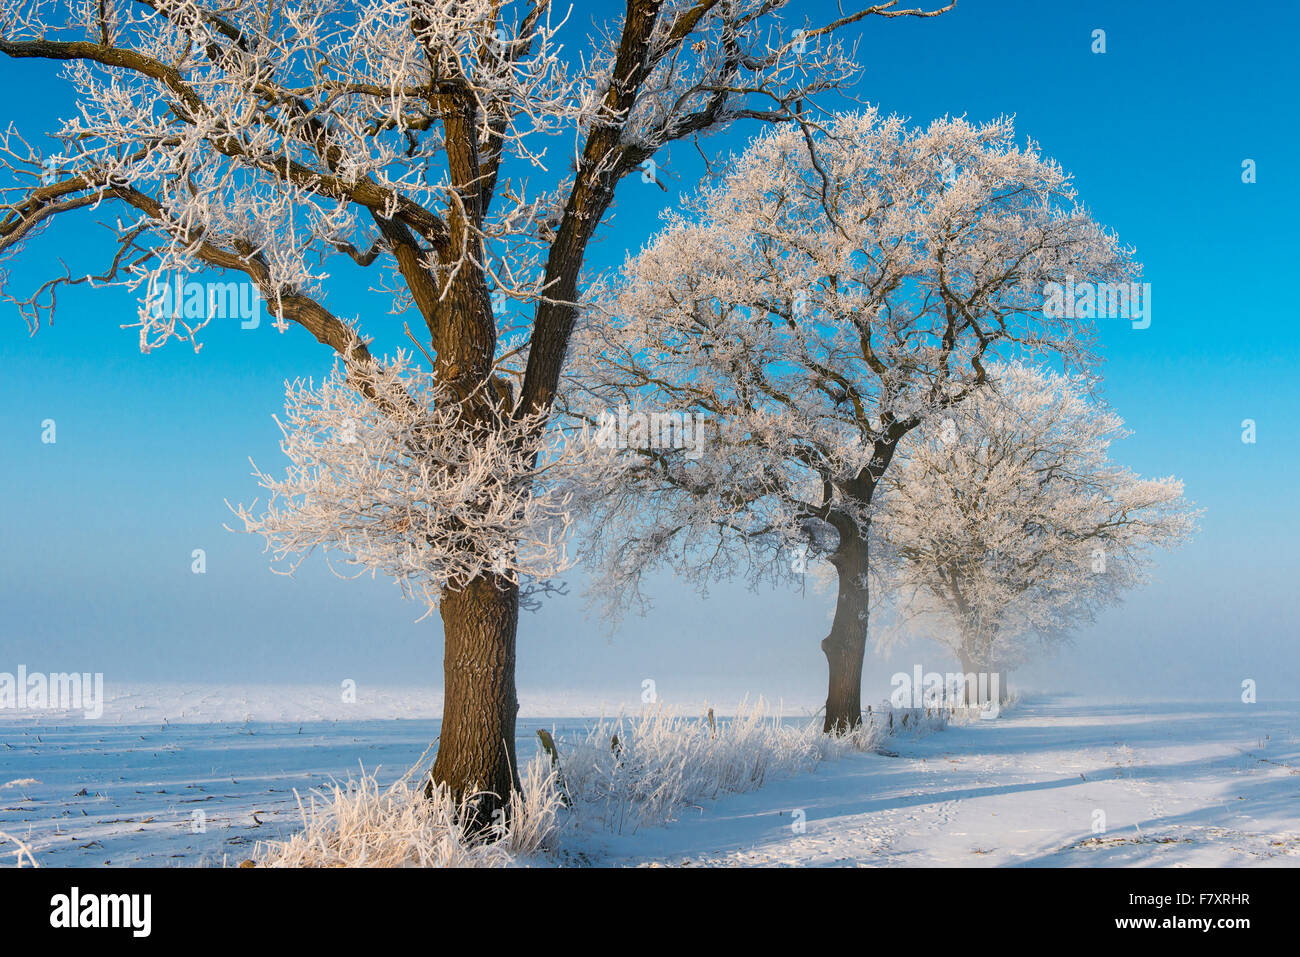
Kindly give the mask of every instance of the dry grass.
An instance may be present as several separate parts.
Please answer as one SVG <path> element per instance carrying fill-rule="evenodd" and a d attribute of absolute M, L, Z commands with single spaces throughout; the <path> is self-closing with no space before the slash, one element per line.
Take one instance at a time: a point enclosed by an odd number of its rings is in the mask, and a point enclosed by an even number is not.
<path fill-rule="evenodd" d="M 705 719 L 686 716 L 664 708 L 654 708 L 636 716 L 600 720 L 579 740 L 558 742 L 566 786 L 583 821 L 615 832 L 669 822 L 681 808 L 728 793 L 746 792 L 761 787 L 768 778 L 811 772 L 820 764 L 850 752 L 876 749 L 886 735 L 880 724 L 864 724 L 847 735 L 823 735 L 818 721 L 797 728 L 783 721 L 779 713 L 770 711 L 761 699 L 755 704 L 742 702 L 734 716 L 711 724 Z"/>
<path fill-rule="evenodd" d="M 30 866 L 35 867 L 39 866 L 30 848 L 23 842 L 17 838 L 5 832 L 0 831 L 0 846 L 7 841 L 13 843 L 17 849 L 12 852 L 17 860 L 15 866 L 20 868 L 24 866 L 24 857 Z"/>
<path fill-rule="evenodd" d="M 427 799 L 424 794 L 424 775 L 415 776 L 415 769 L 383 792 L 374 777 L 363 772 L 359 778 L 312 794 L 306 806 L 299 800 L 304 829 L 285 842 L 259 842 L 254 859 L 260 865 L 275 867 L 505 867 L 543 849 L 556 828 L 561 802 L 555 775 L 543 758 L 529 763 L 521 777 L 522 791 L 511 796 L 510 813 L 478 834 L 468 834 L 460 822 L 466 819 L 464 802 L 459 805 L 444 787 Z"/>
<path fill-rule="evenodd" d="M 823 763 L 851 753 L 876 750 L 891 732 L 882 712 L 847 735 L 823 735 L 819 721 L 793 727 L 759 700 L 754 706 L 743 701 L 734 716 L 711 721 L 657 707 L 636 716 L 597 720 L 580 739 L 557 739 L 559 765 L 541 754 L 524 768 L 521 792 L 512 796 L 510 814 L 483 834 L 471 835 L 458 822 L 466 817 L 446 789 L 424 798 L 425 761 L 383 791 L 371 774 L 312 794 L 305 806 L 300 799 L 304 829 L 286 841 L 259 843 L 253 863 L 276 867 L 489 867 L 539 863 L 565 826 L 620 832 L 670 822 L 679 811 L 698 802 L 761 787 L 766 779 L 810 772 Z M 900 712 L 894 712 L 893 733 L 922 733 L 944 727 L 945 717 L 910 710 L 906 726 Z"/>

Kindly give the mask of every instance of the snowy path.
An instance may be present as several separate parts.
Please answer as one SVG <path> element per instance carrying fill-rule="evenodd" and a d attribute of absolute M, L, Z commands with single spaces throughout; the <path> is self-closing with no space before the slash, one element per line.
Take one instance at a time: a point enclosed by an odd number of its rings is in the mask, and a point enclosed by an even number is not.
<path fill-rule="evenodd" d="M 1300 705 L 1084 705 L 1058 699 L 1029 702 L 991 722 L 976 722 L 924 737 L 890 739 L 899 756 L 854 755 L 804 776 L 770 781 L 760 790 L 683 810 L 671 825 L 618 836 L 570 827 L 562 837 L 560 859 L 569 863 L 705 865 L 1219 865 L 1300 865 Z M 364 766 L 390 781 L 418 758 L 437 731 L 435 721 L 363 720 L 280 724 L 189 724 L 127 725 L 0 722 L 0 828 L 26 841 L 46 866 L 238 863 L 256 840 L 284 836 L 299 823 L 293 788 L 302 792 Z M 521 757 L 532 752 L 535 728 L 557 724 L 551 719 L 521 721 Z M 1093 834 L 1097 812 L 1104 814 L 1105 833 Z"/>
<path fill-rule="evenodd" d="M 1153 705 L 1084 707 L 1058 701 L 1025 704 L 997 720 L 956 727 L 921 739 L 897 739 L 890 744 L 901 756 L 856 755 L 803 777 L 774 782 L 751 794 L 727 797 L 705 808 L 684 813 L 673 826 L 592 842 L 588 856 L 618 864 L 729 865 L 876 865 L 881 866 L 1300 865 L 1300 709 L 1296 707 Z M 791 826 L 802 809 L 806 828 L 798 835 Z M 1105 833 L 1094 835 L 1093 824 L 1104 813 Z"/>

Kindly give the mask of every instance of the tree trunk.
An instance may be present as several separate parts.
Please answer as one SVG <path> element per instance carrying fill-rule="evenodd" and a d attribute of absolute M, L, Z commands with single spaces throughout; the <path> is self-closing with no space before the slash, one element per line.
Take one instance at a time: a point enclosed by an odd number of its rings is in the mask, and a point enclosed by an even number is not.
<path fill-rule="evenodd" d="M 983 661 L 968 652 L 960 652 L 959 656 L 963 673 L 966 677 L 966 707 L 981 707 L 993 701 L 1000 705 L 1006 702 L 1009 697 L 1007 683 L 1009 670 L 995 663 Z M 979 681 L 981 674 L 985 676 L 983 682 Z M 994 678 L 998 681 L 994 689 Z"/>
<path fill-rule="evenodd" d="M 471 831 L 491 823 L 494 811 L 508 804 L 509 794 L 520 787 L 515 749 L 515 727 L 518 708 L 515 679 L 518 590 L 513 584 L 485 575 L 459 591 L 446 591 L 440 605 L 445 637 L 444 674 L 445 687 L 441 733 L 432 774 L 434 782 L 448 785 L 457 799 L 471 799 Z"/>
<path fill-rule="evenodd" d="M 961 702 L 963 707 L 970 707 L 976 705 L 978 698 L 978 669 L 970 655 L 963 651 L 958 654 L 960 666 L 963 677 L 963 698 Z"/>
<path fill-rule="evenodd" d="M 1010 669 L 1001 663 L 995 662 L 993 665 L 993 672 L 998 676 L 998 690 L 997 703 L 1000 705 L 1005 704 L 1009 699 L 1009 679 Z"/>
<path fill-rule="evenodd" d="M 868 552 L 867 543 L 855 530 L 841 529 L 841 545 L 831 560 L 838 570 L 838 590 L 836 608 L 830 634 L 820 643 L 830 667 L 823 732 L 828 733 L 843 733 L 861 724 L 861 687 L 868 623 L 868 587 L 866 583 Z"/>

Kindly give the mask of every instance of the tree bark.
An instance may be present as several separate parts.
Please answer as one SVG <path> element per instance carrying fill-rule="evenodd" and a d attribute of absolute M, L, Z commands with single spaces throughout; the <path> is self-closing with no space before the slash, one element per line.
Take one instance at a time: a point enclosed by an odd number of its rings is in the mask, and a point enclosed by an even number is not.
<path fill-rule="evenodd" d="M 828 733 L 843 733 L 861 724 L 861 687 L 868 623 L 869 591 L 866 579 L 868 552 L 867 543 L 857 529 L 841 528 L 841 543 L 831 560 L 838 570 L 838 589 L 835 613 L 830 634 L 820 643 L 829 667 L 828 691 L 823 732 Z"/>
<path fill-rule="evenodd" d="M 967 652 L 961 652 L 959 656 L 963 673 L 966 677 L 966 707 L 982 707 L 993 700 L 993 679 L 998 678 L 996 703 L 1000 705 L 1010 699 L 1007 684 L 1009 670 L 995 662 L 986 662 Z M 981 674 L 987 675 L 982 687 L 978 679 Z"/>
<path fill-rule="evenodd" d="M 483 790 L 474 814 L 486 821 L 519 785 L 514 739 L 517 699 L 515 685 L 515 648 L 518 607 L 518 588 L 488 576 L 459 591 L 444 594 L 441 605 L 445 636 L 443 727 L 431 780 L 449 785 L 459 799 Z M 618 164 L 623 125 L 612 120 L 597 124 L 590 133 L 546 265 L 547 298 L 538 303 L 517 413 L 550 412 L 576 315 L 577 286 L 587 244 L 612 201 L 616 184 L 625 169 Z M 474 232 L 461 228 L 458 211 L 449 220 L 449 242 L 445 260 L 459 265 L 439 278 L 440 284 L 421 306 L 428 315 L 439 381 L 466 397 L 491 376 L 496 346 L 496 329 L 484 272 L 482 245 Z M 448 147 L 449 171 L 461 194 L 464 215 L 481 227 L 485 183 L 475 142 L 475 101 L 465 96 L 449 96 L 440 101 Z M 606 105 L 612 118 L 631 109 L 649 67 L 646 55 L 661 6 L 660 0 L 630 1 Z M 411 258 L 412 292 L 418 297 L 422 286 L 414 247 L 398 245 Z"/>
<path fill-rule="evenodd" d="M 515 748 L 515 728 L 518 705 L 515 683 L 516 639 L 519 606 L 517 586 L 493 576 L 483 576 L 461 590 L 445 592 L 440 607 L 445 636 L 444 673 L 445 687 L 441 733 L 431 780 L 448 785 L 455 796 L 470 802 L 470 830 L 477 830 L 490 823 L 497 808 L 508 807 L 509 794 L 520 787 Z"/>
<path fill-rule="evenodd" d="M 994 662 L 992 668 L 992 673 L 997 675 L 998 679 L 998 693 L 997 702 L 999 705 L 1004 704 L 1009 700 L 1009 679 L 1010 669 L 998 662 Z M 992 675 L 989 680 L 992 681 Z"/>
<path fill-rule="evenodd" d="M 964 678 L 965 696 L 963 703 L 965 707 L 977 707 L 984 703 L 981 699 L 987 697 L 987 685 L 982 695 L 979 685 L 979 674 L 984 670 L 982 665 L 969 653 L 963 651 L 959 654 L 960 664 Z"/>

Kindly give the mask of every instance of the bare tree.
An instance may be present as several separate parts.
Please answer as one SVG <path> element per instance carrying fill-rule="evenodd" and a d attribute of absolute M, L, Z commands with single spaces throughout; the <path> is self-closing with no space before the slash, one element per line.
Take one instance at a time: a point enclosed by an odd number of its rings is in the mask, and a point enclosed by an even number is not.
<path fill-rule="evenodd" d="M 139 345 L 147 351 L 175 338 L 197 344 L 204 322 L 150 310 L 150 292 L 171 273 L 213 268 L 244 274 L 259 289 L 281 327 L 298 324 L 341 356 L 349 384 L 376 400 L 376 364 L 360 327 L 328 306 L 331 256 L 347 255 L 392 290 L 392 310 L 418 314 L 432 355 L 436 395 L 458 407 L 454 419 L 472 447 L 497 435 L 500 423 L 547 417 L 573 325 L 587 245 L 612 204 L 617 183 L 670 143 L 701 136 L 741 118 L 775 124 L 795 122 L 809 97 L 852 81 L 856 67 L 838 32 L 869 17 L 932 16 L 946 9 L 898 9 L 898 0 L 868 5 L 828 23 L 787 31 L 780 18 L 784 0 L 632 0 L 571 55 L 561 46 L 567 19 L 544 0 L 529 4 L 487 0 L 294 0 L 276 6 L 244 0 L 3 0 L 0 4 L 0 54 L 59 62 L 79 98 L 78 113 L 48 130 L 60 147 L 50 156 L 12 130 L 0 148 L 9 179 L 0 193 L 0 254 L 12 255 L 47 223 L 79 209 L 115 207 L 115 254 L 97 275 L 57 274 L 31 294 L 12 295 L 34 330 L 49 315 L 60 287 L 75 282 L 122 285 L 141 294 Z M 434 778 L 459 794 L 486 789 L 481 808 L 493 808 L 517 782 L 514 753 L 517 578 L 497 568 L 467 579 L 434 580 L 424 593 L 437 600 L 445 635 L 445 707 Z M 571 169 L 535 190 L 526 175 L 547 176 L 547 147 L 558 147 Z"/>
<path fill-rule="evenodd" d="M 1154 548 L 1178 545 L 1192 532 L 1196 515 L 1182 499 L 1183 484 L 1174 478 L 1144 479 L 1110 460 L 1110 444 L 1126 435 L 1121 418 L 1091 397 L 1086 378 L 1012 363 L 991 366 L 989 385 L 976 391 L 943 419 L 924 423 L 908 440 L 886 478 L 876 526 L 883 547 L 894 560 L 883 564 L 903 627 L 878 634 L 885 639 L 912 631 L 935 639 L 960 660 L 970 690 L 973 674 L 996 674 L 1005 699 L 1007 670 L 1025 661 L 1038 645 L 1060 643 L 1080 624 L 1142 582 Z"/>
<path fill-rule="evenodd" d="M 1092 326 L 1045 307 L 1044 287 L 1067 278 L 1119 282 L 1138 274 L 1129 252 L 1077 205 L 1067 174 L 1030 145 L 1019 147 L 1007 119 L 981 125 L 947 118 L 918 129 L 871 110 L 837 117 L 821 132 L 788 125 L 763 134 L 656 237 L 593 302 L 590 320 L 575 340 L 571 412 L 591 422 L 615 408 L 677 410 L 703 420 L 704 441 L 690 448 L 668 442 L 624 441 L 632 461 L 623 483 L 594 491 L 594 556 L 607 567 L 599 579 L 616 601 L 637 598 L 644 573 L 664 562 L 701 582 L 745 572 L 756 581 L 796 578 L 809 560 L 826 557 L 839 574 L 834 621 L 821 645 L 829 664 L 826 731 L 857 725 L 870 598 L 868 548 L 873 497 L 902 439 L 922 422 L 961 400 L 986 380 L 988 363 L 1006 351 L 1047 354 L 1082 365 L 1088 360 Z"/>

